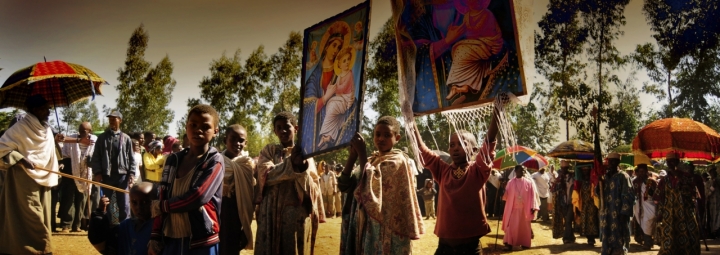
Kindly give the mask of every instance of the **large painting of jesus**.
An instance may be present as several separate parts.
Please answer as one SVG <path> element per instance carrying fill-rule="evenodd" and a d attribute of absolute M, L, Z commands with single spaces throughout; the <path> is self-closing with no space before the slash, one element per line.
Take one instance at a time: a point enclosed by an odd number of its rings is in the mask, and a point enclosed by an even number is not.
<path fill-rule="evenodd" d="M 306 157 L 310 157 L 346 147 L 360 125 L 362 103 L 365 79 L 364 75 L 366 62 L 368 29 L 370 6 L 368 1 L 346 11 L 305 30 L 304 35 L 300 117 L 300 145 Z"/>
<path fill-rule="evenodd" d="M 400 78 L 413 80 L 414 97 L 412 107 L 414 114 L 420 115 L 492 102 L 494 97 L 501 92 L 510 92 L 516 95 L 527 95 L 525 84 L 516 23 L 514 17 L 513 0 L 394 0 L 398 33 L 398 44 L 401 52 L 411 52 L 407 56 L 415 56 L 399 60 L 405 62 L 406 69 L 414 69 L 414 77 Z M 409 75 L 413 72 L 400 72 Z"/>

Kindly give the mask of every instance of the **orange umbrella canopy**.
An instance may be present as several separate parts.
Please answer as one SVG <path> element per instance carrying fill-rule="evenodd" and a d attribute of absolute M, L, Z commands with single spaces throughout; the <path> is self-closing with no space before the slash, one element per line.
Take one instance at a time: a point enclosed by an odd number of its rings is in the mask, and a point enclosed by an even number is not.
<path fill-rule="evenodd" d="M 720 135 L 716 131 L 701 123 L 688 118 L 668 118 L 655 121 L 643 127 L 633 141 L 632 147 L 633 151 L 637 151 L 645 154 L 652 159 L 662 159 L 670 152 L 676 152 L 683 160 L 698 160 L 717 161 L 720 156 Z"/>

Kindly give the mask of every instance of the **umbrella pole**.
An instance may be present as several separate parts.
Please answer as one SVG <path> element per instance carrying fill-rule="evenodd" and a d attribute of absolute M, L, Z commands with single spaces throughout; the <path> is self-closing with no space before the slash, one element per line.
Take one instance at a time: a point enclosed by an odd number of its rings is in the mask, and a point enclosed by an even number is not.
<path fill-rule="evenodd" d="M 61 130 L 59 118 L 55 101 L 55 97 L 52 88 L 50 88 L 53 105 L 53 107 L 56 117 L 57 125 L 59 134 L 61 131 Z"/>

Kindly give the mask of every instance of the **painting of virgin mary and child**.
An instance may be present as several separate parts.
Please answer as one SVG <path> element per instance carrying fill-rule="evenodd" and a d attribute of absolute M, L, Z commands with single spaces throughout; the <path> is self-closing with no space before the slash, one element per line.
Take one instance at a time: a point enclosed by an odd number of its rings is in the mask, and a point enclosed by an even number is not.
<path fill-rule="evenodd" d="M 300 144 L 306 157 L 317 155 L 345 147 L 359 127 L 360 113 L 364 84 L 364 72 L 366 56 L 369 4 L 365 2 L 342 13 L 305 30 L 304 43 L 301 92 L 300 125 Z"/>
<path fill-rule="evenodd" d="M 397 38 L 401 50 L 414 52 L 414 58 L 401 59 L 406 65 L 415 68 L 413 111 L 416 115 L 426 114 L 491 102 L 499 92 L 510 92 L 516 95 L 526 95 L 524 81 L 512 0 L 394 0 L 403 12 L 395 14 L 402 37 Z"/>

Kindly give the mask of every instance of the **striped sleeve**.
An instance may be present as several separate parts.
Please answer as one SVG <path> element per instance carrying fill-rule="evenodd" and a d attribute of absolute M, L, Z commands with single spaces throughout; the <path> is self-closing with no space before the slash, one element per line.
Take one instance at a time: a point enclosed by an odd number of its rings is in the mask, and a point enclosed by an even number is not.
<path fill-rule="evenodd" d="M 165 213 L 170 213 L 185 212 L 196 209 L 209 202 L 222 186 L 222 182 L 224 175 L 224 161 L 221 154 L 216 154 L 211 160 L 203 164 L 202 172 L 197 181 L 195 181 L 187 192 L 182 195 L 170 198 L 161 202 L 160 207 L 161 211 Z"/>

